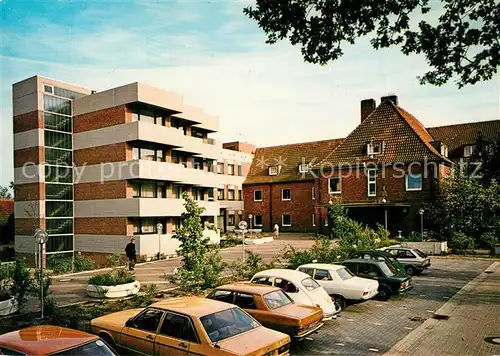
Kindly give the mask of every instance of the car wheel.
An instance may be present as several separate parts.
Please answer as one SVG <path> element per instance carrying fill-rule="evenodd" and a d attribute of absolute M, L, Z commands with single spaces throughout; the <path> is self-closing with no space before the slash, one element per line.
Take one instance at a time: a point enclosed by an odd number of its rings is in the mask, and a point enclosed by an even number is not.
<path fill-rule="evenodd" d="M 413 266 L 409 265 L 410 266 L 405 266 L 405 272 L 406 274 L 411 276 L 412 275 L 415 273 L 415 268 Z"/>
<path fill-rule="evenodd" d="M 390 298 L 391 294 L 391 292 L 389 288 L 385 286 L 380 286 L 379 288 L 377 297 L 381 300 L 386 301 Z"/>
<path fill-rule="evenodd" d="M 333 296 L 335 299 L 335 304 L 337 304 L 339 306 L 340 310 L 344 310 L 347 305 L 347 303 L 344 297 L 337 295 L 333 295 Z"/>

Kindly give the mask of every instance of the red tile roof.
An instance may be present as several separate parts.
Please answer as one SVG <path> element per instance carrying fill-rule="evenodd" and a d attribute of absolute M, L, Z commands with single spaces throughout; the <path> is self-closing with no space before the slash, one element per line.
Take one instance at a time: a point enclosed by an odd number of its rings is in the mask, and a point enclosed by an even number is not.
<path fill-rule="evenodd" d="M 301 181 L 306 181 L 314 179 L 311 174 L 303 174 L 299 173 L 298 168 L 300 164 L 305 163 L 312 165 L 320 161 L 342 142 L 343 139 L 326 140 L 285 145 L 257 148 L 255 152 L 254 159 L 244 184 L 254 184 L 280 182 Z M 275 166 L 281 163 L 282 167 L 280 173 L 276 176 L 270 176 L 268 170 L 270 166 Z"/>
<path fill-rule="evenodd" d="M 315 168 L 319 168 L 322 164 L 337 166 L 341 164 L 355 164 L 366 161 L 373 162 L 377 164 L 398 162 L 407 163 L 418 161 L 450 161 L 442 155 L 429 143 L 435 140 L 422 124 L 412 115 L 402 108 L 396 105 L 389 100 L 384 100 L 375 110 L 348 135 L 342 143 L 321 162 Z M 366 146 L 371 142 L 384 142 L 385 148 L 382 153 L 371 156 L 367 155 Z"/>

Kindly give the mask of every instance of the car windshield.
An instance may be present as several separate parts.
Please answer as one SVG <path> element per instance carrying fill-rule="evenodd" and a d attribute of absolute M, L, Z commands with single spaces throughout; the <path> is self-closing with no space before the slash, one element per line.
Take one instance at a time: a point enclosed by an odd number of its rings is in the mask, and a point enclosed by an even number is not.
<path fill-rule="evenodd" d="M 428 256 L 425 253 L 418 249 L 415 249 L 414 251 L 418 256 L 422 258 L 426 258 Z"/>
<path fill-rule="evenodd" d="M 261 326 L 258 322 L 239 308 L 235 307 L 204 316 L 200 318 L 203 326 L 209 337 L 212 342 L 217 342 L 237 335 Z"/>
<path fill-rule="evenodd" d="M 390 277 L 396 274 L 397 272 L 397 270 L 390 264 L 386 262 L 384 262 L 380 264 L 380 267 L 385 276 Z"/>
<path fill-rule="evenodd" d="M 281 290 L 271 292 L 264 295 L 264 299 L 267 305 L 270 309 L 275 309 L 288 305 L 292 303 L 292 301 L 288 295 Z"/>
<path fill-rule="evenodd" d="M 347 280 L 354 277 L 354 275 L 349 269 L 345 268 L 341 268 L 336 271 L 338 275 L 339 275 L 342 280 Z"/>
<path fill-rule="evenodd" d="M 77 346 L 77 347 L 52 354 L 52 355 L 56 355 L 60 356 L 64 355 L 85 356 L 116 356 L 117 354 L 112 351 L 102 340 L 96 340 L 89 343 L 83 345 Z"/>
<path fill-rule="evenodd" d="M 320 287 L 320 285 L 315 281 L 311 278 L 310 277 L 305 279 L 301 282 L 304 287 L 309 291 L 315 290 L 315 289 Z"/>

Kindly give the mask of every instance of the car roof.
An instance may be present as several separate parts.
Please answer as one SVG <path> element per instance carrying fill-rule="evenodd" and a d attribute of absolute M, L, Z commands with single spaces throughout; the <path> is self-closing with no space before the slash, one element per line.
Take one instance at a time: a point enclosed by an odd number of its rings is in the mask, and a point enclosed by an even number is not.
<path fill-rule="evenodd" d="M 381 264 L 386 262 L 383 260 L 377 260 L 369 259 L 357 258 L 355 259 L 351 259 L 343 261 L 343 263 L 348 263 L 350 262 L 355 263 L 359 263 L 376 264 Z"/>
<path fill-rule="evenodd" d="M 283 278 L 293 281 L 297 283 L 301 282 L 302 280 L 306 278 L 310 278 L 311 277 L 307 274 L 303 272 L 295 270 L 285 269 L 268 269 L 270 270 L 266 270 L 256 273 L 252 278 L 264 276 Z"/>
<path fill-rule="evenodd" d="M 280 288 L 267 285 L 264 285 L 246 282 L 239 282 L 237 283 L 227 284 L 216 288 L 216 290 L 222 290 L 239 292 L 257 295 L 262 295 L 279 290 Z"/>
<path fill-rule="evenodd" d="M 367 251 L 360 251 L 356 253 L 357 255 L 362 254 L 372 254 L 390 257 L 394 257 L 390 253 L 384 250 L 371 250 Z"/>
<path fill-rule="evenodd" d="M 205 298 L 197 297 L 179 297 L 175 298 L 169 298 L 153 304 L 150 307 L 172 311 L 181 313 L 192 316 L 199 317 L 203 316 L 235 307 L 234 305 L 223 302 Z"/>
<path fill-rule="evenodd" d="M 316 263 L 308 263 L 310 264 L 305 264 L 298 267 L 301 268 L 301 267 L 308 268 L 316 268 L 332 270 L 336 270 L 345 268 L 345 266 L 337 264 Z"/>
<path fill-rule="evenodd" d="M 411 248 L 401 247 L 396 246 L 394 247 L 387 247 L 386 250 L 388 249 L 392 249 L 405 250 L 415 250 Z"/>
<path fill-rule="evenodd" d="M 0 336 L 0 346 L 30 355 L 49 354 L 79 346 L 95 340 L 100 340 L 97 336 L 81 331 L 62 327 L 45 325 L 34 326 L 7 333 Z"/>

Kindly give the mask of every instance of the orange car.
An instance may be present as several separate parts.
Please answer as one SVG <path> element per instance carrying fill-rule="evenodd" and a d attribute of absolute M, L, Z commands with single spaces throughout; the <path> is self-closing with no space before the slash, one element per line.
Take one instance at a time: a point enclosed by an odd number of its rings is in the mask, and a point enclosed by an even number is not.
<path fill-rule="evenodd" d="M 279 288 L 265 285 L 261 285 L 249 283 L 234 283 L 216 288 L 207 298 L 232 303 L 242 308 L 256 319 L 263 325 L 272 329 L 280 331 L 289 335 L 294 338 L 299 340 L 304 338 L 310 334 L 315 332 L 323 326 L 322 320 L 323 316 L 323 310 L 318 306 L 311 306 L 296 304 L 292 300 L 284 291 Z"/>
<path fill-rule="evenodd" d="M 192 297 L 170 298 L 154 304 L 144 309 L 128 310 L 107 315 L 91 321 L 92 332 L 98 335 L 112 345 L 125 349 L 127 353 L 151 355 L 205 355 L 224 356 L 235 355 L 268 356 L 289 355 L 290 337 L 279 332 L 265 328 L 239 307 L 226 303 L 203 298 Z"/>
<path fill-rule="evenodd" d="M 110 348 L 98 337 L 94 335 L 80 331 L 61 327 L 51 326 L 35 326 L 4 334 L 0 336 L 0 355 L 7 355 L 11 356 L 24 355 L 58 355 L 116 356 L 118 355 Z"/>

